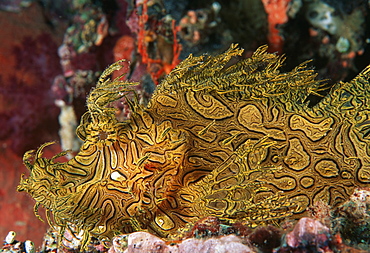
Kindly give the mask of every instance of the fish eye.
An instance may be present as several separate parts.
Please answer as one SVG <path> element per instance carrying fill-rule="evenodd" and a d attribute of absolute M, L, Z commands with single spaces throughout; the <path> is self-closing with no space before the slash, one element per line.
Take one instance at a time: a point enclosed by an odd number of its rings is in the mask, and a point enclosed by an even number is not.
<path fill-rule="evenodd" d="M 112 180 L 119 182 L 124 181 L 126 179 L 122 174 L 117 171 L 113 171 L 115 172 L 112 172 L 110 176 Z"/>

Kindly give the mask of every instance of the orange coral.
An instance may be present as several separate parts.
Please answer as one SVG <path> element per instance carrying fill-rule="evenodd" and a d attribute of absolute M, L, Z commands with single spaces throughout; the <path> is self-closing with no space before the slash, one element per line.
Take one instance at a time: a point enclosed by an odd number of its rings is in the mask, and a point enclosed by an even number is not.
<path fill-rule="evenodd" d="M 114 61 L 116 62 L 121 60 L 123 59 L 127 60 L 125 65 L 129 65 L 129 64 L 132 60 L 132 56 L 135 49 L 135 40 L 132 36 L 126 35 L 122 35 L 117 41 L 113 49 L 113 53 Z M 113 73 L 113 78 L 115 78 L 124 74 L 127 73 L 127 68 L 124 68 L 120 70 Z"/>
<path fill-rule="evenodd" d="M 289 6 L 290 0 L 262 0 L 265 10 L 268 16 L 268 20 L 269 32 L 268 36 L 269 46 L 270 51 L 276 51 L 280 53 L 282 52 L 283 43 L 284 39 L 279 33 L 277 26 L 286 23 L 288 20 L 287 11 Z"/>
<path fill-rule="evenodd" d="M 141 2 L 138 1 L 136 5 L 137 9 L 141 6 L 142 10 L 138 21 L 139 28 L 137 42 L 138 40 L 138 51 L 142 57 L 141 61 L 145 64 L 147 64 L 147 68 L 155 84 L 158 84 L 160 78 L 163 74 L 167 74 L 180 62 L 179 57 L 182 48 L 181 47 L 177 40 L 177 34 L 178 29 L 175 24 L 175 20 L 171 20 L 171 31 L 173 36 L 172 41 L 172 48 L 168 49 L 168 42 L 163 42 L 167 39 L 162 39 L 160 34 L 156 34 L 156 32 L 150 29 L 146 29 L 145 27 L 148 22 L 149 18 L 148 14 L 148 0 L 145 0 Z M 152 42 L 156 41 L 158 45 L 158 51 L 160 51 L 160 57 L 155 59 L 151 58 L 148 53 L 148 43 Z"/>

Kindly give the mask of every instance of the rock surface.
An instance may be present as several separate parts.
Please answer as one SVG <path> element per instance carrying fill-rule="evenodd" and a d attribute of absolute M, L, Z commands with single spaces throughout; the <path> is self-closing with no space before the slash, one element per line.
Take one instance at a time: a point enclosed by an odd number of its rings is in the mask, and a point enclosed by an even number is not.
<path fill-rule="evenodd" d="M 197 239 L 193 238 L 187 239 L 177 244 L 170 245 L 163 240 L 147 232 L 136 232 L 128 235 L 123 235 L 115 237 L 113 241 L 114 246 L 108 251 L 111 253 L 140 253 L 144 252 L 161 253 L 178 253 L 201 252 L 210 252 L 208 253 L 216 252 L 231 253 L 235 252 L 242 253 L 248 253 L 257 252 L 242 243 L 242 239 L 234 235 L 230 235 L 217 238 L 217 237 L 206 239 Z"/>

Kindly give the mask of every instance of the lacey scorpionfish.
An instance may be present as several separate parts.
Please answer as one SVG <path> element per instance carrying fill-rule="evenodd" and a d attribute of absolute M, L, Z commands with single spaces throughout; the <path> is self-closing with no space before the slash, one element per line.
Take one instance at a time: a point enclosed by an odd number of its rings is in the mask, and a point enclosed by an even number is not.
<path fill-rule="evenodd" d="M 26 191 L 36 200 L 35 215 L 40 204 L 45 207 L 50 224 L 63 230 L 72 224 L 84 233 L 85 242 L 91 236 L 102 238 L 110 238 L 116 233 L 146 230 L 166 238 L 188 224 L 210 215 L 232 221 L 237 220 L 251 224 L 270 223 L 286 217 L 300 217 L 308 206 L 321 199 L 334 207 L 346 200 L 356 187 L 365 186 L 370 183 L 370 106 L 369 66 L 351 82 L 336 84 L 325 98 L 312 107 L 308 106 L 307 99 L 310 94 L 316 94 L 322 87 L 322 81 L 315 80 L 316 74 L 303 63 L 288 73 L 281 73 L 279 69 L 284 61 L 283 57 L 266 52 L 267 46 L 262 46 L 248 59 L 231 60 L 244 52 L 234 44 L 225 53 L 215 56 L 189 57 L 178 65 L 160 84 L 145 108 L 134 100 L 128 100 L 132 111 L 131 119 L 120 123 L 115 116 L 116 109 L 107 105 L 135 91 L 131 88 L 135 84 L 108 77 L 112 72 L 122 67 L 118 61 L 103 72 L 95 89 L 91 91 L 87 101 L 88 110 L 82 118 L 76 133 L 84 142 L 78 154 L 67 162 L 56 162 L 55 158 L 65 155 L 65 151 L 48 160 L 42 157 L 42 151 L 49 143 L 42 145 L 36 152 L 30 151 L 25 154 L 24 163 L 30 171 L 29 178 L 22 176 L 18 191 Z"/>

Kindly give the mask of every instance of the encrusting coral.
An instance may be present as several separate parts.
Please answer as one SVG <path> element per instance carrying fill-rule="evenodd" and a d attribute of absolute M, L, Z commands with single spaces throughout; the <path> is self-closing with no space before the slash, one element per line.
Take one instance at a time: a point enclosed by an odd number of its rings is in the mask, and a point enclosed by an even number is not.
<path fill-rule="evenodd" d="M 147 107 L 143 108 L 135 99 L 126 101 L 131 105 L 132 114 L 130 119 L 120 123 L 115 116 L 116 109 L 108 106 L 113 102 L 133 92 L 133 83 L 122 81 L 118 78 L 111 80 L 108 75 L 121 68 L 120 62 L 113 64 L 102 74 L 96 87 L 90 94 L 87 100 L 88 111 L 84 114 L 76 133 L 84 143 L 76 156 L 68 162 L 61 163 L 54 160 L 67 152 L 63 152 L 50 159 L 42 157 L 43 149 L 52 143 L 43 144 L 36 152 L 30 151 L 25 154 L 24 163 L 31 173 L 27 179 L 22 176 L 18 191 L 26 191 L 36 200 L 35 215 L 39 205 L 45 206 L 49 224 L 63 231 L 72 225 L 83 232 L 84 246 L 90 237 L 111 238 L 117 233 L 147 230 L 162 237 L 170 237 L 187 224 L 208 216 L 213 216 L 232 221 L 242 221 L 252 226 L 274 222 L 287 217 L 301 217 L 311 203 L 321 200 L 333 206 L 340 205 L 356 188 L 370 184 L 369 128 L 369 98 L 368 67 L 351 82 L 336 84 L 327 96 L 312 108 L 308 106 L 307 98 L 321 89 L 322 81 L 315 80 L 316 74 L 303 63 L 290 72 L 282 73 L 278 70 L 285 58 L 266 52 L 267 46 L 261 46 L 249 59 L 238 59 L 243 51 L 233 44 L 225 53 L 215 56 L 188 57 L 171 72 L 158 87 Z"/>

